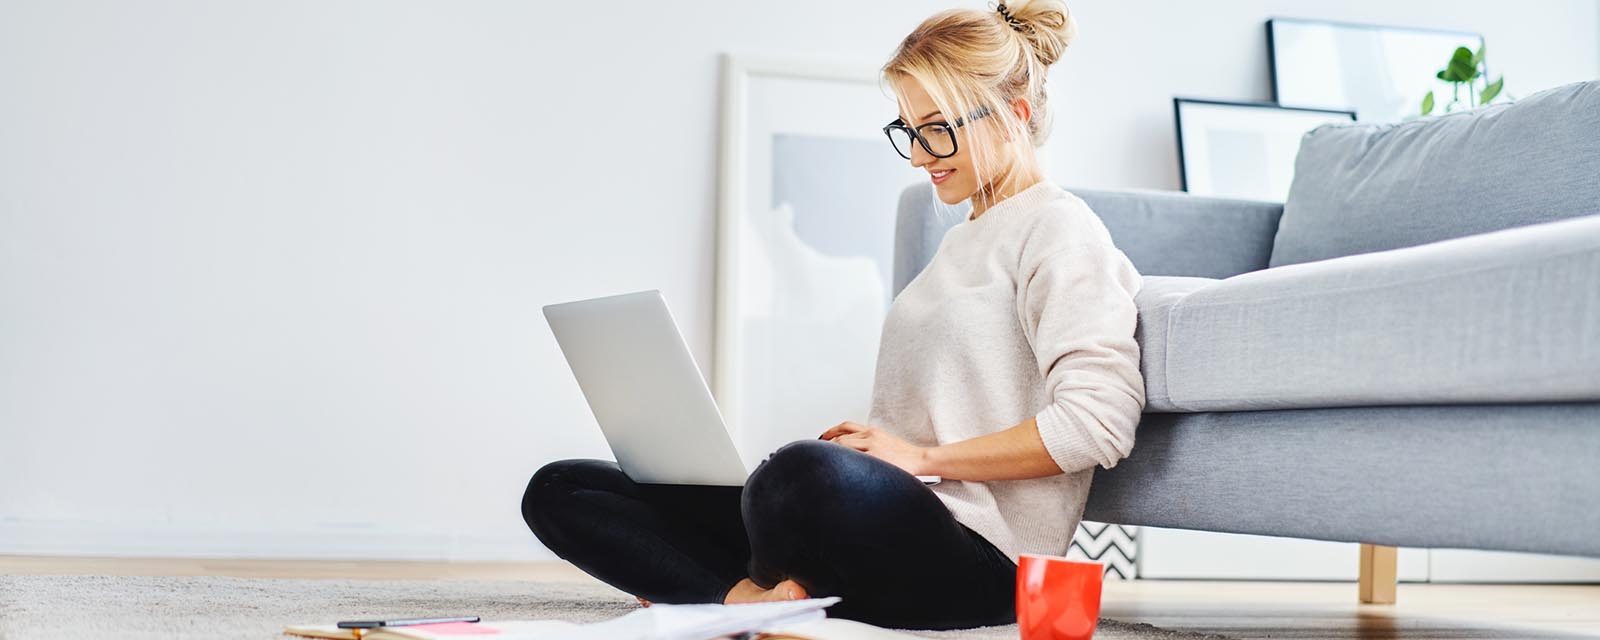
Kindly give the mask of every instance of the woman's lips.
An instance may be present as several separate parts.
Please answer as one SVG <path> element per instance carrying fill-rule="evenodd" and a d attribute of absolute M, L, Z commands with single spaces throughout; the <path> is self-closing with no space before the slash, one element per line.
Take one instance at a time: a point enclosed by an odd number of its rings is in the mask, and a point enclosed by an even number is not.
<path fill-rule="evenodd" d="M 955 169 L 946 169 L 944 170 L 930 171 L 930 176 L 933 184 L 937 185 L 945 181 L 954 173 Z"/>

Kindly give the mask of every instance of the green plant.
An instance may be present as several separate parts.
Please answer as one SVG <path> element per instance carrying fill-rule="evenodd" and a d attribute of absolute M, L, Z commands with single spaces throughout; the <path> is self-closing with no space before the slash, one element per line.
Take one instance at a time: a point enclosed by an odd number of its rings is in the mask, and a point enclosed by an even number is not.
<path fill-rule="evenodd" d="M 1488 82 L 1485 72 L 1486 66 L 1484 56 L 1487 44 L 1482 44 L 1476 53 L 1465 47 L 1457 47 L 1445 67 L 1436 74 L 1437 78 L 1452 85 L 1452 100 L 1445 105 L 1444 112 L 1448 113 L 1461 102 L 1459 94 L 1463 84 L 1469 91 L 1468 108 L 1489 104 L 1495 98 L 1500 95 L 1504 84 L 1503 74 L 1492 82 Z M 1430 90 L 1423 98 L 1421 106 L 1421 115 L 1427 116 L 1433 111 L 1435 104 L 1434 92 Z M 1485 83 L 1480 95 L 1477 89 L 1476 82 L 1481 77 Z"/>

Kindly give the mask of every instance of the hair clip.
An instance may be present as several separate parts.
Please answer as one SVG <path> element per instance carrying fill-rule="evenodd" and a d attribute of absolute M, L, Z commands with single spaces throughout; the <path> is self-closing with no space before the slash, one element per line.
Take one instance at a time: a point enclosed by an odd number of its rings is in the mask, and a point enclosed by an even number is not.
<path fill-rule="evenodd" d="M 996 10 L 1013 29 L 1019 32 L 1033 32 L 1032 25 L 1025 23 L 1011 15 L 1011 14 L 1003 1 L 997 4 Z"/>

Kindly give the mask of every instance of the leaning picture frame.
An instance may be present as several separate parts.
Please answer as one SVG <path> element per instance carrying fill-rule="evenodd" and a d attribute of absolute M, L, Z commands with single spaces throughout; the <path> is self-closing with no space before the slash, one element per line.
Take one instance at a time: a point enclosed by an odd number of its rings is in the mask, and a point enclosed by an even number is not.
<path fill-rule="evenodd" d="M 783 443 L 812 437 L 845 420 L 867 423 L 879 335 L 891 299 L 896 202 L 903 187 L 926 178 L 896 153 L 881 129 L 899 111 L 890 89 L 880 82 L 877 64 L 729 54 L 722 57 L 721 144 L 718 183 L 715 340 L 712 388 L 726 424 L 751 469 Z"/>
<path fill-rule="evenodd" d="M 1424 95 L 1433 90 L 1436 104 L 1441 106 L 1452 98 L 1452 86 L 1434 75 L 1447 64 L 1456 47 L 1466 47 L 1475 52 L 1485 45 L 1482 34 L 1468 31 L 1277 17 L 1265 21 L 1272 100 L 1282 106 L 1353 110 L 1361 122 L 1392 123 L 1420 117 Z M 1487 57 L 1483 68 L 1488 75 Z"/>
<path fill-rule="evenodd" d="M 1175 96 L 1173 103 L 1181 186 L 1182 191 L 1203 195 L 1282 202 L 1286 200 L 1294 171 L 1294 162 L 1301 139 L 1305 133 L 1319 126 L 1355 122 L 1355 112 L 1346 110 L 1280 106 L 1271 102 L 1221 100 Z"/>

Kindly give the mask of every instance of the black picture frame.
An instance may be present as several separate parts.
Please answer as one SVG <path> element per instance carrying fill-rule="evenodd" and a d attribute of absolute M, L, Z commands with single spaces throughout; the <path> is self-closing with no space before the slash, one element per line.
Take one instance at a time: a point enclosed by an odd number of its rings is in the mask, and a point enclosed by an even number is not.
<path fill-rule="evenodd" d="M 1210 98 L 1176 96 L 1172 98 L 1174 123 L 1177 139 L 1177 156 L 1181 191 L 1190 192 L 1187 164 L 1183 142 L 1182 107 L 1184 103 L 1217 105 L 1233 107 L 1262 109 L 1266 110 L 1320 113 L 1332 115 L 1339 114 L 1347 116 L 1352 123 L 1356 122 L 1356 112 L 1349 110 L 1286 106 L 1270 101 L 1227 100 Z"/>

